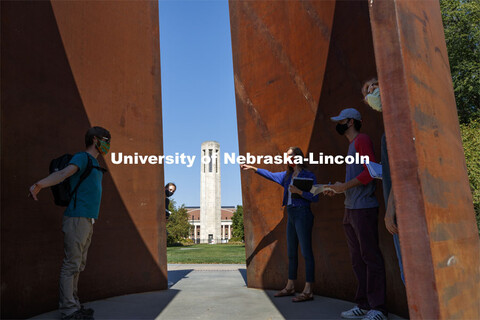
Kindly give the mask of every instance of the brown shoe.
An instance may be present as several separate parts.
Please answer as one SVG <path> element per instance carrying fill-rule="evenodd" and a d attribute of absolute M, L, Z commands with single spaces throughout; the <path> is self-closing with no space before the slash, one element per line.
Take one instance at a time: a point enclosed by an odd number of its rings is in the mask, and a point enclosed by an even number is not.
<path fill-rule="evenodd" d="M 292 299 L 292 302 L 303 302 L 307 301 L 312 300 L 314 299 L 313 292 L 308 293 L 302 292 L 301 294 L 296 297 Z"/>
<path fill-rule="evenodd" d="M 295 290 L 294 288 L 290 289 L 287 289 L 285 288 L 275 294 L 274 297 L 280 297 L 289 296 L 293 296 L 295 294 Z"/>

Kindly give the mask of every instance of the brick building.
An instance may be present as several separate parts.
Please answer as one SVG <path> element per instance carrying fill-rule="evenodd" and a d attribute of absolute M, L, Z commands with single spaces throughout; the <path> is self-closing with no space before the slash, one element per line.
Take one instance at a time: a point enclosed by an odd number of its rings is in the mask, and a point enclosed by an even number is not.
<path fill-rule="evenodd" d="M 225 243 L 232 238 L 232 218 L 236 208 L 235 206 L 222 206 L 220 211 L 221 225 L 220 242 Z M 192 227 L 191 229 L 189 238 L 195 241 L 195 243 L 200 243 L 200 230 L 201 226 L 200 213 L 200 206 L 195 207 L 185 207 L 188 213 L 189 221 Z"/>

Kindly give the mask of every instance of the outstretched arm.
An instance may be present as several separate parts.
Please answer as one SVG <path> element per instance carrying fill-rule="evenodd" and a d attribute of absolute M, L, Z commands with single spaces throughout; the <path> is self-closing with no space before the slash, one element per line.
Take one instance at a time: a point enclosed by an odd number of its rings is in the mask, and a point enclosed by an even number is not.
<path fill-rule="evenodd" d="M 30 187 L 29 191 L 34 200 L 38 200 L 37 195 L 41 189 L 55 185 L 60 183 L 77 172 L 78 168 L 76 165 L 71 164 L 59 171 L 51 173 L 50 175 L 43 179 L 37 182 Z"/>
<path fill-rule="evenodd" d="M 285 178 L 286 171 L 278 172 L 271 172 L 267 170 L 258 168 L 247 164 L 243 164 L 239 166 L 244 170 L 252 170 L 254 171 L 263 177 L 269 180 L 277 183 L 282 186 L 284 185 L 282 183 Z"/>
<path fill-rule="evenodd" d="M 245 164 L 241 164 L 240 167 L 243 171 L 247 171 L 249 170 L 257 172 L 258 168 L 255 167 L 250 165 Z"/>
<path fill-rule="evenodd" d="M 249 165 L 243 164 L 241 166 L 242 170 L 253 170 L 258 174 L 263 177 L 267 179 L 277 183 L 281 185 L 285 177 L 286 172 L 271 172 L 265 169 L 261 169 Z"/>
<path fill-rule="evenodd" d="M 335 195 L 335 193 L 342 193 L 349 189 L 363 184 L 358 180 L 360 179 L 355 178 L 351 180 L 347 182 L 343 183 L 338 181 L 334 184 L 329 186 L 328 187 L 334 190 L 335 190 L 335 192 L 331 191 L 325 191 L 324 193 L 331 196 Z"/>

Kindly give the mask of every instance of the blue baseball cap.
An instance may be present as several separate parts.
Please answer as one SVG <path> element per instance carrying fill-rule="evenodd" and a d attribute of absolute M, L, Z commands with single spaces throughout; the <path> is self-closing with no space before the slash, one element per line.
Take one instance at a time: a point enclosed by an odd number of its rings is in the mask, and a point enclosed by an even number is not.
<path fill-rule="evenodd" d="M 356 109 L 352 108 L 346 108 L 348 109 L 343 109 L 338 116 L 334 117 L 331 117 L 331 120 L 335 122 L 337 122 L 341 121 L 345 119 L 355 119 L 361 121 L 361 114 Z"/>

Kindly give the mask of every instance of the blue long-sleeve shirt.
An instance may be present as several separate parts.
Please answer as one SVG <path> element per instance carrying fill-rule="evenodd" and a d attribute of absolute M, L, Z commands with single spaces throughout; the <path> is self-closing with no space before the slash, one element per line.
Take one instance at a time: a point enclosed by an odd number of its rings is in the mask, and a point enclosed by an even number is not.
<path fill-rule="evenodd" d="M 277 183 L 284 187 L 283 206 L 286 206 L 288 201 L 288 192 L 292 177 L 292 173 L 287 176 L 287 171 L 279 172 L 271 172 L 265 169 L 257 169 L 256 173 L 267 179 Z M 301 193 L 302 198 L 292 198 L 290 203 L 294 206 L 309 206 L 311 202 L 317 202 L 319 198 L 318 194 L 315 196 L 309 192 L 304 191 Z M 307 170 L 302 169 L 297 177 L 300 178 L 309 178 L 313 180 L 313 185 L 317 184 L 316 176 L 311 172 Z"/>

